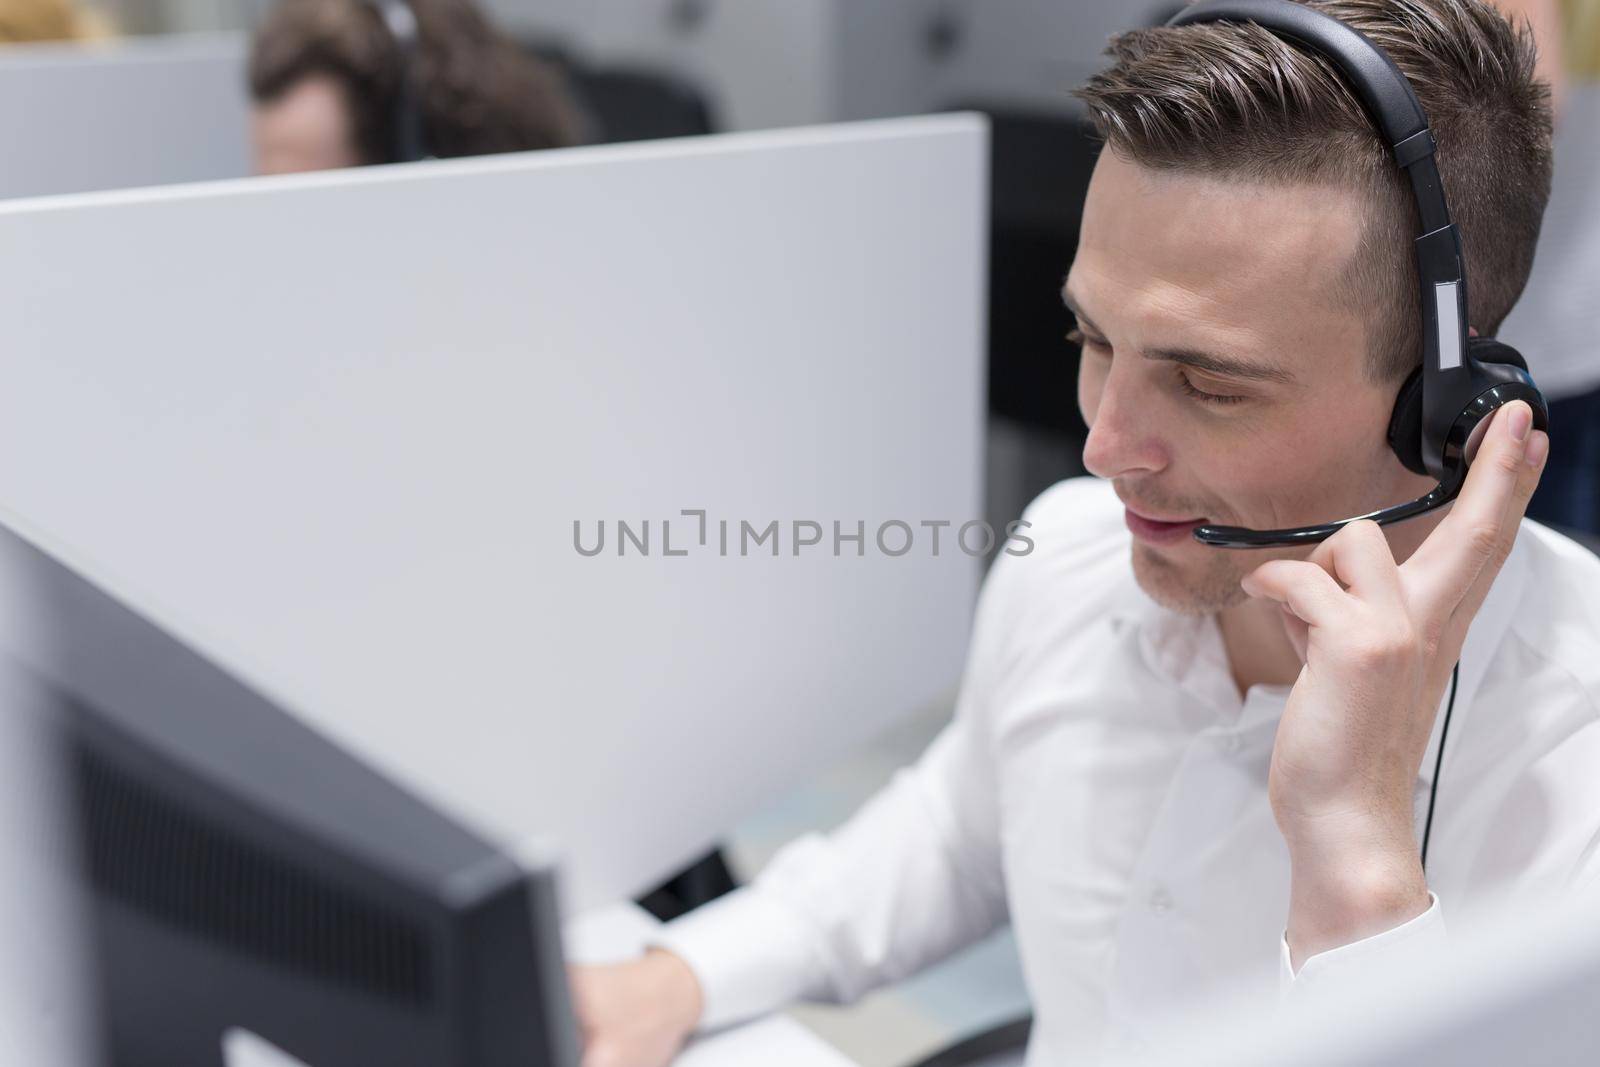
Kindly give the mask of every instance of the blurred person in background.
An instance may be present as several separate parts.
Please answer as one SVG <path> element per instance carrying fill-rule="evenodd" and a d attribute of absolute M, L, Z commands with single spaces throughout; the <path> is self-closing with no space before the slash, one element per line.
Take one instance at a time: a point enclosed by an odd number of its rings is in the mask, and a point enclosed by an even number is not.
<path fill-rule="evenodd" d="M 1540 38 L 1542 71 L 1555 88 L 1555 160 L 1552 194 L 1526 295 L 1503 325 L 1501 335 L 1530 356 L 1530 366 L 1550 402 L 1551 452 L 1544 476 L 1527 512 L 1530 518 L 1574 531 L 1600 536 L 1600 305 L 1595 278 L 1600 277 L 1600 0 L 1499 0 L 1502 7 L 1528 16 Z"/>
<path fill-rule="evenodd" d="M 0 44 L 72 40 L 105 36 L 109 28 L 100 16 L 83 10 L 69 0 L 0 0 Z"/>
<path fill-rule="evenodd" d="M 387 23 L 383 4 L 370 0 L 281 0 L 255 32 L 249 64 L 249 84 L 254 106 L 252 133 L 258 173 L 287 173 L 391 162 L 404 157 L 398 152 L 405 112 L 401 94 L 409 94 L 424 155 L 443 158 L 561 147 L 577 143 L 582 125 L 558 75 L 501 34 L 470 0 L 411 0 L 393 5 L 409 11 L 417 29 L 412 54 Z"/>

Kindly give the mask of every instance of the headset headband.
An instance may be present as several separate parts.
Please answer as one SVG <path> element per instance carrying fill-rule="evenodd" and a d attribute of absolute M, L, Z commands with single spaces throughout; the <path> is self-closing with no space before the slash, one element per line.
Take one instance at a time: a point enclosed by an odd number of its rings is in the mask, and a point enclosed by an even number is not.
<path fill-rule="evenodd" d="M 1451 224 L 1433 158 L 1435 144 L 1424 112 L 1405 76 L 1382 49 L 1359 31 L 1320 11 L 1284 0 L 1203 0 L 1178 13 L 1167 25 L 1176 26 L 1215 21 L 1248 21 L 1301 44 L 1332 62 L 1365 106 L 1394 153 L 1397 164 L 1411 176 L 1421 217 L 1423 234 Z"/>
<path fill-rule="evenodd" d="M 1451 221 L 1434 155 L 1435 143 L 1424 112 L 1404 74 L 1381 48 L 1355 29 L 1330 16 L 1290 0 L 1202 0 L 1172 17 L 1169 27 L 1220 21 L 1251 22 L 1316 52 L 1334 64 L 1366 108 L 1394 154 L 1395 162 L 1408 175 L 1422 225 L 1415 246 L 1419 274 L 1423 332 L 1423 415 L 1422 454 L 1427 469 L 1441 477 L 1445 466 L 1442 445 L 1462 409 L 1456 398 L 1471 376 L 1466 355 L 1468 325 L 1466 280 L 1458 230 Z"/>
<path fill-rule="evenodd" d="M 411 162 L 426 159 L 427 153 L 415 82 L 415 59 L 419 46 L 419 28 L 417 18 L 408 0 L 373 0 L 382 21 L 396 43 L 399 65 L 395 91 L 396 97 L 391 122 L 390 162 Z"/>

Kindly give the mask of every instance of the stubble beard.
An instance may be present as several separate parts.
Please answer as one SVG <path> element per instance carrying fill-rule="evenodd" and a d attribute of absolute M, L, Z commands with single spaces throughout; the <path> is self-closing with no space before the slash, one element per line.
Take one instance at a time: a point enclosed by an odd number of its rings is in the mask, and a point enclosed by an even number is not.
<path fill-rule="evenodd" d="M 1252 560 L 1247 553 L 1213 548 L 1196 567 L 1183 566 L 1147 545 L 1135 542 L 1132 547 L 1132 562 L 1136 580 L 1143 591 L 1159 605 L 1180 614 L 1199 616 L 1214 614 L 1243 602 L 1248 598 L 1238 582 L 1261 560 Z"/>

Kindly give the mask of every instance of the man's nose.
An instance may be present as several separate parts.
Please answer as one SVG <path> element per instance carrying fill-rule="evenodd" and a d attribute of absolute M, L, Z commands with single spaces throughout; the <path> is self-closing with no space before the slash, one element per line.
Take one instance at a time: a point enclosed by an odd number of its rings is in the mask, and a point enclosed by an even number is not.
<path fill-rule="evenodd" d="M 1095 408 L 1083 452 L 1084 467 L 1092 474 L 1107 479 L 1133 474 L 1158 472 L 1167 465 L 1168 451 L 1152 409 L 1151 399 L 1114 369 L 1108 377 Z"/>

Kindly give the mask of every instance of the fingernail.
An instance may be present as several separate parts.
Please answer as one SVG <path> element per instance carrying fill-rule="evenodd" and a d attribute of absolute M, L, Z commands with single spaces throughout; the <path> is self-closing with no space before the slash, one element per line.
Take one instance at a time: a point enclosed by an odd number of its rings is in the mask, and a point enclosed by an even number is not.
<path fill-rule="evenodd" d="M 1525 441 L 1531 428 L 1532 420 L 1531 409 L 1525 402 L 1517 401 L 1512 403 L 1509 414 L 1510 421 L 1509 428 L 1514 439 L 1519 442 Z"/>
<path fill-rule="evenodd" d="M 1525 461 L 1529 467 L 1538 468 L 1547 456 L 1549 444 L 1548 434 L 1541 432 L 1535 434 L 1525 450 Z"/>

